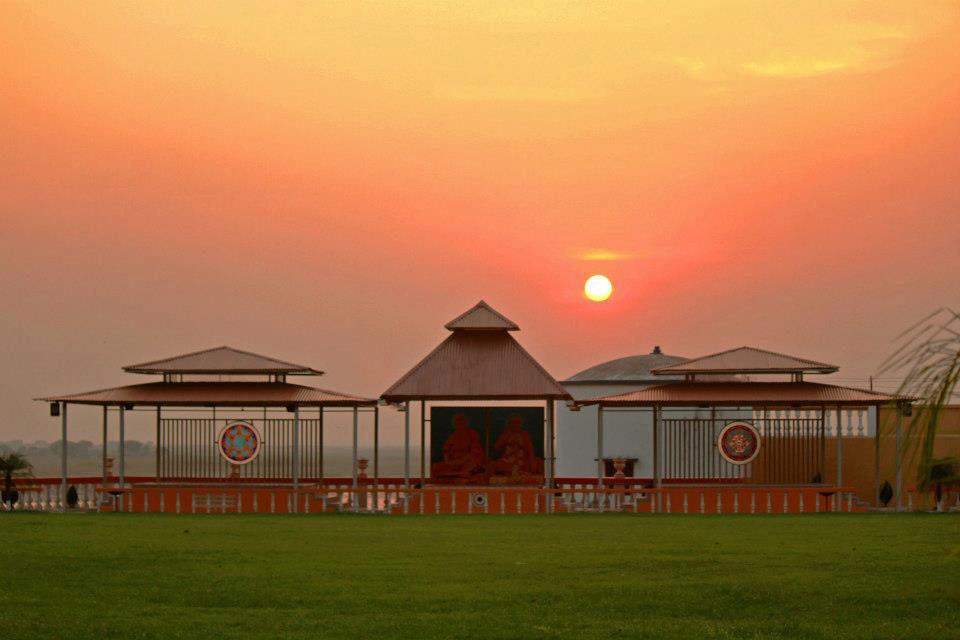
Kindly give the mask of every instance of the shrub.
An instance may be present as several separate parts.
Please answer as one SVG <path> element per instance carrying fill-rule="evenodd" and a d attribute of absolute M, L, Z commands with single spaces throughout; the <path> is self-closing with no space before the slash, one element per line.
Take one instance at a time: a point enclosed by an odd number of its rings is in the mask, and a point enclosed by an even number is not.
<path fill-rule="evenodd" d="M 78 494 L 75 486 L 71 485 L 68 490 L 66 496 L 66 503 L 69 508 L 76 508 L 78 501 Z"/>
<path fill-rule="evenodd" d="M 887 507 L 889 503 L 894 496 L 893 488 L 888 480 L 885 480 L 882 485 L 880 489 L 879 496 L 880 501 L 884 507 Z"/>

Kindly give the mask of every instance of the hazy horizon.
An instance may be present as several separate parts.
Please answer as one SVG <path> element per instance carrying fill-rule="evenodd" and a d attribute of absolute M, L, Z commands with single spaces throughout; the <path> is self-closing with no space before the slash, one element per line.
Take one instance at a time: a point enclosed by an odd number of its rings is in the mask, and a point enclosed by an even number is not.
<path fill-rule="evenodd" d="M 901 1 L 806 5 L 577 3 L 389 4 L 93 4 L 72 10 L 56 2 L 3 3 L 0 12 L 0 291 L 0 406 L 5 412 L 0 440 L 59 438 L 59 423 L 35 397 L 148 381 L 120 371 L 121 366 L 226 344 L 323 369 L 328 375 L 304 383 L 375 398 L 447 335 L 442 325 L 482 298 L 521 326 L 517 339 L 559 380 L 602 361 L 652 350 L 693 357 L 747 344 L 840 365 L 839 380 L 867 384 L 900 332 L 938 307 L 960 305 L 960 52 L 960 8 L 954 3 Z M 99 410 L 71 407 L 71 439 L 99 439 Z M 606 273 L 616 289 L 608 302 L 592 303 L 581 294 L 585 278 Z M 400 419 L 385 410 L 385 442 L 398 442 Z M 146 439 L 152 427 L 136 418 L 128 437 Z M 330 444 L 343 444 L 349 431 L 336 428 Z"/>

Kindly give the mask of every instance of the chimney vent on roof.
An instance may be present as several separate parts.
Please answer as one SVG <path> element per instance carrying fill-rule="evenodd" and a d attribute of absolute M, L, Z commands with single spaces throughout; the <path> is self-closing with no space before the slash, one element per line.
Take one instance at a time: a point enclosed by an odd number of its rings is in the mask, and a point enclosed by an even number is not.
<path fill-rule="evenodd" d="M 662 354 L 661 347 L 658 345 L 653 348 L 652 354 L 658 354 L 656 355 Z"/>

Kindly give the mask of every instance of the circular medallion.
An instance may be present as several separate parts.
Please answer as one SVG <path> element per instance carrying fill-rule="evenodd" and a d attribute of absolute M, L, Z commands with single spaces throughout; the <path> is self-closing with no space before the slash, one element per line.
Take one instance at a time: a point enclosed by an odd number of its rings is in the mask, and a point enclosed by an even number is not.
<path fill-rule="evenodd" d="M 217 440 L 219 451 L 230 464 L 242 465 L 250 462 L 259 454 L 261 443 L 261 438 L 255 427 L 250 423 L 242 421 L 236 421 L 227 424 L 221 431 Z"/>
<path fill-rule="evenodd" d="M 751 423 L 742 421 L 736 421 L 726 424 L 719 434 L 717 441 L 718 448 L 724 459 L 733 464 L 746 464 L 755 458 L 759 452 L 761 442 L 759 433 Z"/>

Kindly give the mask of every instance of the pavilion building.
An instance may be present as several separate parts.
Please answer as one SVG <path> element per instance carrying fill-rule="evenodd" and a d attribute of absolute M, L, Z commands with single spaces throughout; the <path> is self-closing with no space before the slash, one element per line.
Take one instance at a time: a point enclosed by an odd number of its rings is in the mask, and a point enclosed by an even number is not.
<path fill-rule="evenodd" d="M 68 409 L 72 405 L 102 406 L 102 484 L 114 486 L 121 507 L 151 508 L 147 501 L 154 500 L 153 510 L 173 510 L 175 503 L 154 489 L 177 487 L 177 501 L 195 500 L 195 493 L 210 497 L 205 488 L 212 484 L 223 492 L 225 482 L 246 487 L 288 486 L 295 490 L 303 484 L 324 481 L 324 414 L 330 411 L 345 410 L 353 412 L 354 450 L 356 455 L 358 421 L 361 413 L 372 415 L 376 434 L 379 419 L 376 400 L 288 382 L 291 376 L 320 376 L 324 372 L 305 366 L 225 346 L 123 367 L 127 373 L 160 376 L 162 380 L 83 393 L 43 397 L 39 399 L 51 403 L 51 413 L 60 417 L 63 442 L 69 439 Z M 127 412 L 146 409 L 155 412 L 156 461 L 153 478 L 128 478 L 125 467 L 125 428 Z M 106 451 L 112 416 L 119 436 L 119 457 L 116 469 L 109 466 Z M 66 493 L 69 468 L 69 447 L 62 447 L 62 494 Z M 254 499 L 250 491 L 230 493 L 231 509 Z M 295 496 L 289 508 L 298 509 Z M 355 468 L 352 482 L 358 482 Z"/>
<path fill-rule="evenodd" d="M 322 375 L 318 369 L 231 348 L 222 347 L 124 367 L 129 374 L 160 376 L 160 380 L 90 392 L 42 397 L 61 422 L 63 442 L 69 439 L 68 409 L 77 405 L 100 406 L 103 413 L 103 468 L 94 493 L 113 496 L 117 509 L 142 511 L 306 512 L 333 509 L 391 513 L 550 512 L 583 510 L 717 512 L 856 510 L 876 500 L 879 487 L 879 408 L 896 408 L 898 432 L 911 400 L 877 392 L 814 382 L 808 376 L 837 372 L 835 365 L 751 347 L 742 347 L 694 359 L 664 354 L 660 349 L 592 366 L 560 384 L 513 336 L 520 327 L 482 300 L 446 324 L 447 337 L 376 400 L 288 382 L 289 377 Z M 125 418 L 133 409 L 155 415 L 156 461 L 153 476 L 130 477 L 125 469 Z M 331 478 L 324 470 L 324 415 L 344 411 L 352 414 L 352 469 L 350 478 Z M 399 409 L 403 416 L 403 477 L 384 477 L 379 473 L 381 404 Z M 373 474 L 357 454 L 360 417 L 373 422 Z M 67 487 L 84 480 L 69 476 L 69 447 L 64 447 L 56 502 L 41 500 L 42 505 L 66 506 Z M 106 443 L 112 418 L 121 439 L 117 470 L 108 465 Z M 846 483 L 853 470 L 859 492 Z M 898 465 L 896 496 L 903 493 Z"/>

